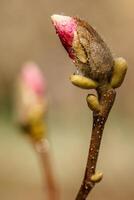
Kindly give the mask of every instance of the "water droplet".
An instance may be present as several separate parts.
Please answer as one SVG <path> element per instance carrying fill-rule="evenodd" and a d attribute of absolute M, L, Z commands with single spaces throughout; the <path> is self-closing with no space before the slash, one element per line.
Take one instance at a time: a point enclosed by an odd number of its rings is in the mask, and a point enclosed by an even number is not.
<path fill-rule="evenodd" d="M 76 75 L 79 75 L 79 71 L 80 70 L 76 69 Z"/>
<path fill-rule="evenodd" d="M 88 188 L 87 184 L 85 187 L 86 191 Z"/>
<path fill-rule="evenodd" d="M 66 24 L 65 20 L 63 23 L 62 21 L 62 26 L 65 26 Z"/>
<path fill-rule="evenodd" d="M 68 32 L 71 33 L 72 31 L 72 29 L 68 29 Z"/>

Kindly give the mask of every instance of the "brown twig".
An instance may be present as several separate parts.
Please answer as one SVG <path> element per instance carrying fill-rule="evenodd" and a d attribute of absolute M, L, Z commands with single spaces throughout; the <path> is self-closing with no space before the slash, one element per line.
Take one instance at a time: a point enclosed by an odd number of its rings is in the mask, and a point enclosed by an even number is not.
<path fill-rule="evenodd" d="M 100 147 L 101 139 L 103 134 L 103 130 L 110 111 L 114 102 L 116 94 L 115 90 L 114 89 L 110 89 L 108 90 L 103 92 L 102 90 L 98 90 L 97 93 L 98 93 L 98 97 L 101 108 L 99 112 L 95 111 L 93 111 L 93 124 L 92 133 L 89 151 L 85 174 L 83 181 L 83 182 L 77 195 L 76 200 L 85 200 L 87 197 L 89 193 L 95 185 L 95 183 L 99 181 L 101 177 L 101 176 L 98 175 L 98 178 L 97 175 L 96 171 L 95 173 L 98 156 L 99 151 Z"/>
<path fill-rule="evenodd" d="M 49 144 L 47 139 L 42 139 L 38 141 L 32 140 L 32 144 L 33 143 L 35 149 L 39 156 L 42 164 L 43 171 L 43 175 L 45 184 L 47 184 L 46 189 L 47 187 L 48 199 L 51 200 L 59 200 L 60 198 L 59 190 L 58 185 L 55 179 L 53 168 L 51 161 L 49 148 Z"/>

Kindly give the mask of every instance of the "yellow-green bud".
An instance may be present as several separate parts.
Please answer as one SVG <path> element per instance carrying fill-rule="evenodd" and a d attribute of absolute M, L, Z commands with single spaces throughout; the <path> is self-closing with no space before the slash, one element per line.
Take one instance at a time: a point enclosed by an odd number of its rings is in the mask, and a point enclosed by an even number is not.
<path fill-rule="evenodd" d="M 91 177 L 91 181 L 97 183 L 95 182 L 100 182 L 101 181 L 103 177 L 103 173 L 98 171 L 99 172 L 97 172 L 93 175 Z"/>
<path fill-rule="evenodd" d="M 71 75 L 70 79 L 73 85 L 74 84 L 76 86 L 77 86 L 84 89 L 94 89 L 98 87 L 98 83 L 97 82 L 93 80 L 80 75 Z"/>
<path fill-rule="evenodd" d="M 87 101 L 89 108 L 93 111 L 100 111 L 100 105 L 98 99 L 95 95 L 91 94 L 90 93 L 87 97 Z"/>
<path fill-rule="evenodd" d="M 116 58 L 114 61 L 114 68 L 113 75 L 111 81 L 111 85 L 113 88 L 117 88 L 120 87 L 120 86 L 122 83 L 125 77 L 126 72 L 128 67 L 127 64 L 126 60 L 124 58 L 120 57 L 121 58 Z"/>

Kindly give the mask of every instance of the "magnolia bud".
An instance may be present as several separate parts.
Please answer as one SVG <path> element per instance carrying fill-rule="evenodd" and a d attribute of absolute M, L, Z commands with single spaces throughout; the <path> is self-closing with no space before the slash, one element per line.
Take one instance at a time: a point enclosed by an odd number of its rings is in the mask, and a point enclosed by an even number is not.
<path fill-rule="evenodd" d="M 17 120 L 21 127 L 25 129 L 28 128 L 28 130 L 32 136 L 33 137 L 37 139 L 42 138 L 44 134 L 44 117 L 46 109 L 47 102 L 46 97 L 46 83 L 42 74 L 42 73 L 37 65 L 31 62 L 25 64 L 22 67 L 20 74 L 18 78 L 17 87 L 17 95 L 16 102 L 17 106 L 16 115 Z"/>
<path fill-rule="evenodd" d="M 97 32 L 87 23 L 79 18 L 66 16 L 58 15 L 53 15 L 52 17 L 52 21 L 55 27 L 57 33 L 63 45 L 67 51 L 70 57 L 73 61 L 77 68 L 78 73 L 86 77 L 94 80 L 100 83 L 101 84 L 109 82 L 111 78 L 113 71 L 113 63 L 114 63 L 112 55 L 109 49 L 106 44 L 101 38 Z"/>

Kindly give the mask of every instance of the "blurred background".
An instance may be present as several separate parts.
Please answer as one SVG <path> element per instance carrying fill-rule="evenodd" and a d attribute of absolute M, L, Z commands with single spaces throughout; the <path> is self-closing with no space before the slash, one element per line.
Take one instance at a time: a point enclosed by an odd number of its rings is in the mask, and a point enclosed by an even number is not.
<path fill-rule="evenodd" d="M 133 90 L 134 80 L 133 76 L 134 70 L 133 66 L 134 64 L 133 54 L 134 48 L 134 0 L 118 0 L 114 1 L 108 0 L 87 0 L 83 1 L 77 0 L 69 0 L 65 1 L 59 0 L 1 0 L 0 3 L 0 149 L 0 200 L 45 200 L 40 166 L 36 155 L 28 141 L 16 126 L 14 122 L 14 106 L 13 102 L 14 94 L 14 87 L 17 74 L 23 63 L 27 61 L 34 61 L 40 66 L 48 83 L 49 110 L 48 115 L 48 136 L 51 146 L 51 155 L 54 169 L 61 188 L 61 200 L 73 200 L 78 190 L 82 180 L 86 163 L 92 123 L 92 114 L 86 104 L 85 98 L 88 92 L 75 87 L 69 82 L 69 75 L 74 72 L 74 66 L 61 44 L 51 23 L 50 16 L 53 14 L 61 14 L 74 16 L 78 16 L 86 20 L 97 29 L 109 46 L 115 56 L 122 56 L 128 61 L 129 69 L 125 80 L 118 92 L 116 100 L 105 129 L 97 167 L 100 170 L 104 172 L 104 180 L 94 188 L 89 199 L 94 200 L 121 200 L 134 200 L 134 161 L 133 157 L 134 151 L 134 136 L 133 132 L 134 128 L 134 94 Z"/>

